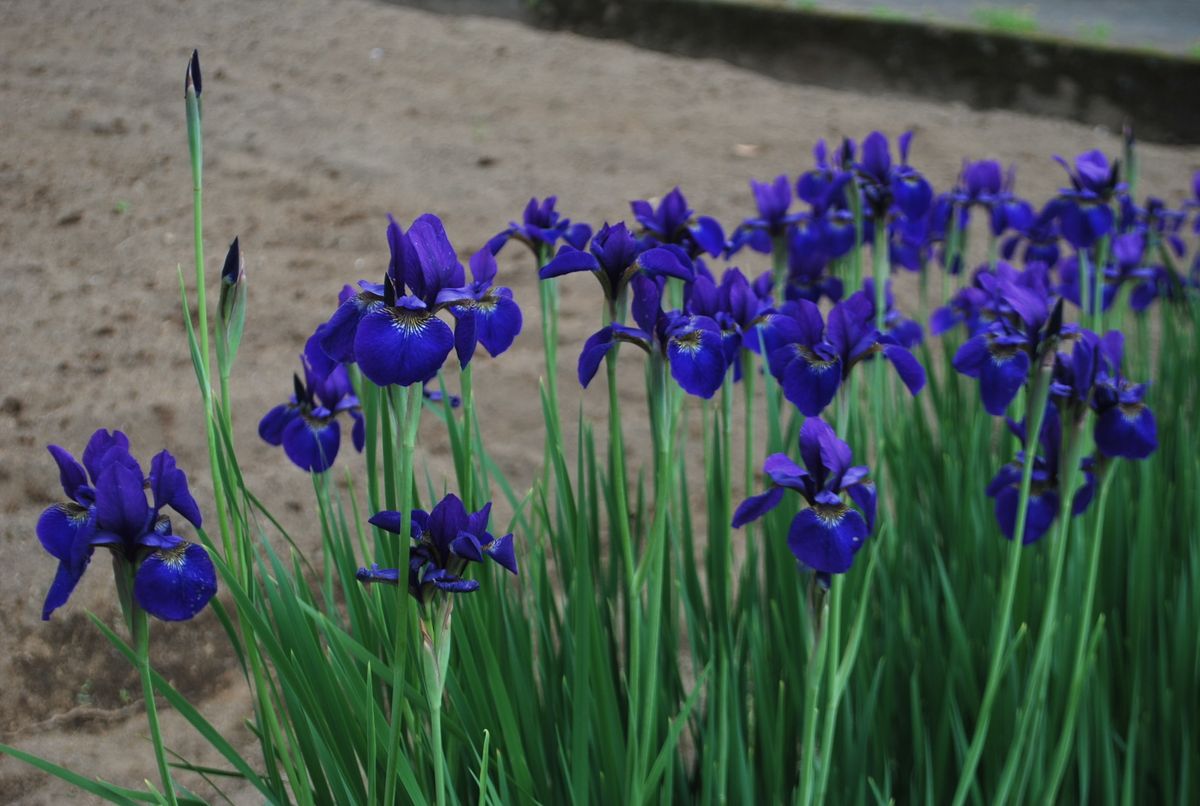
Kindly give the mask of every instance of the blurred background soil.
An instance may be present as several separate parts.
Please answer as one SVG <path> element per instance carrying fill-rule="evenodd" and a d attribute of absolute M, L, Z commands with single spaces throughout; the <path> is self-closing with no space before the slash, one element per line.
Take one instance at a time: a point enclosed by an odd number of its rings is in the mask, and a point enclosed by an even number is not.
<path fill-rule="evenodd" d="M 696 210 L 716 216 L 730 228 L 753 211 L 747 180 L 804 170 L 816 139 L 915 130 L 913 160 L 941 190 L 953 182 L 964 158 L 992 157 L 1019 164 L 1018 190 L 1041 202 L 1066 180 L 1050 157 L 1097 147 L 1119 154 L 1116 134 L 1049 119 L 786 84 L 715 62 L 677 58 L 495 19 L 438 15 L 359 0 L 233 2 L 9 0 L 0 13 L 0 565 L 0 739 L 90 774 L 135 787 L 154 772 L 135 675 L 87 620 L 86 611 L 117 622 L 108 558 L 99 553 L 72 600 L 47 624 L 40 620 L 41 603 L 56 566 L 34 537 L 39 511 L 62 496 L 47 442 L 79 453 L 96 427 L 123 428 L 143 462 L 163 446 L 175 452 L 206 512 L 211 512 L 204 432 L 178 304 L 177 265 L 191 277 L 191 198 L 182 99 L 186 56 L 198 46 L 204 67 L 206 246 L 214 281 L 229 240 L 240 234 L 251 287 L 247 331 L 233 382 L 239 454 L 249 482 L 303 546 L 316 550 L 319 541 L 305 476 L 255 436 L 258 417 L 287 397 L 304 339 L 330 313 L 341 284 L 380 275 L 386 266 L 385 213 L 406 224 L 426 210 L 441 215 L 463 260 L 519 213 L 530 195 L 558 194 L 563 213 L 595 224 L 627 217 L 629 199 L 657 197 L 679 184 Z M 515 243 L 502 253 L 501 278 L 526 308 L 526 331 L 501 361 L 482 360 L 475 377 L 488 448 L 519 491 L 527 489 L 540 463 L 543 426 L 536 389 L 542 366 L 532 259 Z M 154 661 L 238 745 L 250 746 L 248 698 L 216 619 L 208 611 L 190 624 L 155 626 Z M 598 288 L 583 276 L 563 280 L 562 403 L 604 429 L 603 383 L 580 395 L 573 371 L 578 348 L 599 321 Z M 1146 145 L 1142 152 L 1142 187 L 1173 202 L 1187 196 L 1200 150 Z M 62 803 L 71 791 L 10 758 L 0 758 L 0 803 Z M 426 417 L 421 456 L 438 486 L 449 470 L 446 442 L 434 418 Z M 168 744 L 193 760 L 214 761 L 182 720 L 168 710 L 163 719 Z M 627 359 L 622 392 L 638 412 L 641 368 Z M 649 441 L 643 417 L 628 416 L 625 435 L 633 447 Z M 753 274 L 766 267 L 758 256 L 743 263 Z M 346 444 L 338 466 L 355 464 Z"/>

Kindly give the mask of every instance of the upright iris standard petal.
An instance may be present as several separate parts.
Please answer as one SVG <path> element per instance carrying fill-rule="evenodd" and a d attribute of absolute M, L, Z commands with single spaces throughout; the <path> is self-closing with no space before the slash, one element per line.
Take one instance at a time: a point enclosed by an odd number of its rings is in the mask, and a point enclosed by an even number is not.
<path fill-rule="evenodd" d="M 359 325 L 355 339 L 355 353 L 361 370 L 371 381 L 380 386 L 397 385 L 406 386 L 424 381 L 434 376 L 442 366 L 454 345 L 454 336 L 449 326 L 427 310 L 415 306 L 411 307 L 380 308 L 367 314 Z"/>
<path fill-rule="evenodd" d="M 134 594 L 140 606 L 153 616 L 166 621 L 181 621 L 191 619 L 203 609 L 217 592 L 217 579 L 215 569 L 207 551 L 202 546 L 181 541 L 176 547 L 154 551 L 140 565 L 134 577 Z"/>
<path fill-rule="evenodd" d="M 821 505 L 803 510 L 793 519 L 788 535 L 788 545 L 794 556 L 805 565 L 821 573 L 844 573 L 850 569 L 854 556 L 861 547 L 868 534 L 867 524 L 858 512 L 843 505 Z"/>
<path fill-rule="evenodd" d="M 71 454 L 64 449 L 56 445 L 48 445 L 48 449 L 59 468 L 61 486 L 69 499 L 75 500 L 80 488 L 87 486 L 87 476 L 83 467 L 75 460 Z"/>
<path fill-rule="evenodd" d="M 202 525 L 201 513 L 198 505 L 189 491 L 186 474 L 178 467 L 174 458 L 169 452 L 164 450 L 154 456 L 151 462 L 149 480 L 156 511 L 165 506 L 169 506 L 198 528 Z"/>
<path fill-rule="evenodd" d="M 146 500 L 144 489 L 144 478 L 140 472 L 124 464 L 114 462 L 104 469 L 96 483 L 97 496 L 95 511 L 98 529 L 119 536 L 140 534 L 149 527 L 151 520 L 151 510 Z"/>
<path fill-rule="evenodd" d="M 329 417 L 306 416 L 294 418 L 284 430 L 282 442 L 286 454 L 291 461 L 305 471 L 319 473 L 328 469 L 335 461 L 340 444 L 340 426 L 336 419 Z"/>

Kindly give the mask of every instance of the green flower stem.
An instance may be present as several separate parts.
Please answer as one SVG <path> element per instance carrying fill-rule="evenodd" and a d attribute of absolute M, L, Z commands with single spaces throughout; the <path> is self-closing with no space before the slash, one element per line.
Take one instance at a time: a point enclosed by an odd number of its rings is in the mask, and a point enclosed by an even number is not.
<path fill-rule="evenodd" d="M 461 494 L 468 511 L 474 511 L 480 506 L 477 501 L 475 481 L 475 455 L 472 435 L 475 412 L 472 377 L 472 365 L 469 364 L 461 370 L 460 377 L 463 417 L 463 449 L 465 458 L 464 465 L 464 478 L 460 480 Z"/>
<path fill-rule="evenodd" d="M 193 185 L 194 267 L 195 271 L 199 351 L 203 377 L 201 389 L 205 415 L 206 434 L 213 485 L 214 500 L 225 559 L 239 569 L 244 583 L 250 571 L 235 556 L 226 511 L 225 491 L 220 469 L 219 448 L 214 417 L 214 404 L 211 383 L 211 364 L 203 240 L 202 188 L 203 160 L 201 113 L 200 99 L 189 81 L 185 93 L 186 124 Z M 190 312 L 184 311 L 184 316 L 190 316 Z"/>
<path fill-rule="evenodd" d="M 831 637 L 829 627 L 830 596 L 823 596 L 819 609 L 814 615 L 815 642 L 810 648 L 806 678 L 806 691 L 804 702 L 802 753 L 802 767 L 800 779 L 800 797 L 798 802 L 804 806 L 813 803 L 817 772 L 817 725 L 820 714 L 820 695 Z M 815 588 L 819 584 L 814 580 L 812 584 Z"/>
<path fill-rule="evenodd" d="M 1066 770 L 1067 763 L 1074 748 L 1073 739 L 1079 707 L 1082 697 L 1085 679 L 1091 663 L 1086 662 L 1088 652 L 1089 635 L 1092 631 L 1092 614 L 1099 571 L 1106 505 L 1113 475 L 1110 468 L 1103 475 L 1094 520 L 1092 538 L 1088 547 L 1088 574 L 1078 626 L 1070 687 L 1060 735 L 1053 753 L 1049 777 L 1043 792 L 1043 799 L 1049 803 L 1053 803 Z"/>
<path fill-rule="evenodd" d="M 1076 489 L 1084 435 L 1081 422 L 1064 430 L 1059 456 L 1064 458 L 1060 465 L 1059 502 L 1057 529 L 1050 550 L 1051 573 L 1042 610 L 1042 619 L 1025 697 L 1019 711 L 1020 716 L 1013 750 L 1008 754 L 993 803 L 1002 806 L 1007 800 L 1018 771 L 1031 760 L 1027 750 L 1031 743 L 1028 736 L 1036 718 L 1043 713 L 1052 651 L 1058 620 L 1057 614 L 1061 597 L 1060 592 L 1072 520 L 1071 514 L 1072 502 Z M 1036 446 L 1036 437 L 1027 436 L 1027 442 Z"/>
<path fill-rule="evenodd" d="M 447 596 L 435 607 L 432 615 L 421 622 L 423 661 L 422 667 L 430 716 L 430 741 L 433 758 L 436 806 L 446 806 L 446 786 L 445 781 L 446 765 L 443 742 L 441 716 L 451 645 L 451 632 L 452 600 Z"/>
<path fill-rule="evenodd" d="M 612 349 L 605 358 L 609 401 L 609 443 L 610 477 L 613 490 L 615 513 L 613 526 L 615 530 L 625 574 L 631 605 L 636 604 L 638 597 L 634 588 L 635 564 L 628 503 L 625 451 L 621 419 L 617 367 L 618 349 Z M 635 619 L 637 614 L 631 614 Z"/>
<path fill-rule="evenodd" d="M 394 802 L 397 781 L 396 766 L 402 751 L 402 708 L 404 685 L 404 658 L 406 650 L 409 598 L 406 573 L 411 547 L 410 532 L 415 449 L 423 403 L 422 393 L 419 387 L 408 386 L 399 388 L 391 387 L 384 391 L 392 397 L 397 419 L 402 423 L 401 448 L 395 457 L 399 478 L 396 494 L 397 510 L 403 513 L 400 532 L 395 539 L 398 549 L 396 568 L 400 570 L 400 584 L 395 587 L 396 606 L 393 622 L 394 635 L 392 662 L 391 717 L 386 782 L 385 803 Z"/>
<path fill-rule="evenodd" d="M 962 806 L 975 780 L 975 773 L 986 741 L 991 715 L 1004 671 L 1013 607 L 1016 591 L 1031 488 L 1033 467 L 1037 452 L 1034 447 L 1044 421 L 1049 391 L 1049 368 L 1034 366 L 1031 392 L 1026 411 L 1027 434 L 1031 435 L 1031 449 L 1025 451 L 1019 495 L 1017 519 L 1004 570 L 1000 608 L 994 629 L 989 668 L 984 693 L 971 742 L 963 763 L 953 799 L 954 806 Z"/>
<path fill-rule="evenodd" d="M 149 653 L 149 620 L 145 610 L 133 603 L 131 609 L 130 618 L 137 657 L 148 724 L 166 802 L 172 806 L 177 805 L 177 798 L 167 762 L 158 719 L 152 681 Z"/>

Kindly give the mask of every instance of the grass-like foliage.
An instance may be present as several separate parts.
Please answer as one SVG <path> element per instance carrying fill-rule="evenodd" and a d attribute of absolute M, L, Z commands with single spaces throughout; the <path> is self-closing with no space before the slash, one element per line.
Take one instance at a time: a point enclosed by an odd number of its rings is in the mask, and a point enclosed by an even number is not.
<path fill-rule="evenodd" d="M 158 781 L 139 791 L 89 779 L 7 746 L 2 750 L 111 802 L 189 803 L 229 788 L 269 803 L 1134 803 L 1190 802 L 1200 764 L 1200 567 L 1198 295 L 1194 199 L 1175 210 L 1152 200 L 1139 207 L 1133 136 L 1119 162 L 1093 151 L 1065 165 L 1069 186 L 1039 208 L 1020 198 L 996 162 L 969 163 L 955 188 L 937 193 L 908 159 L 910 136 L 900 136 L 897 158 L 881 134 L 815 152 L 815 165 L 792 180 L 752 184 L 757 213 L 728 232 L 673 191 L 656 204 L 634 201 L 632 224 L 572 225 L 546 198 L 463 264 L 437 217 L 387 224 L 388 273 L 346 287 L 306 346 L 291 399 L 262 416 L 258 431 L 311 481 L 321 550 L 307 555 L 246 485 L 233 437 L 230 384 L 245 322 L 246 285 L 239 242 L 230 248 L 211 307 L 202 240 L 201 76 L 195 56 L 187 68 L 186 109 L 194 179 L 195 279 L 179 288 L 201 398 L 215 497 L 202 516 L 170 454 L 159 454 L 145 476 L 124 435 L 98 431 L 79 462 L 55 446 L 68 502 L 46 510 L 37 533 L 59 564 L 45 612 L 63 605 L 97 548 L 113 553 L 126 630 L 96 626 L 142 673 Z M 500 357 L 523 330 L 522 301 L 501 285 L 494 254 L 525 247 L 541 276 L 538 317 L 546 367 L 537 395 L 545 420 L 543 467 L 531 489 L 515 490 L 490 458 L 472 387 L 480 349 Z M 184 619 L 212 606 L 253 697 L 253 752 L 218 731 L 149 664 L 150 618 Z M 579 356 L 558 356 L 558 284 L 590 282 L 597 279 L 597 330 Z M 224 762 L 194 765 L 163 746 L 155 702 L 177 709 Z M 577 363 L 579 383 L 610 401 L 605 424 L 562 411 L 556 380 L 560 360 Z M 422 418 L 444 426 L 453 455 L 453 479 L 430 478 L 418 440 Z M 644 363 L 646 411 L 621 411 L 616 362 Z M 622 428 L 639 416 L 649 421 L 652 447 L 646 468 L 628 460 Z M 903 270 L 920 274 L 915 319 L 901 312 L 890 278 Z M 770 269 L 755 280 L 724 264 L 769 255 Z M 172 533 L 171 511 L 183 517 L 190 542 Z M 492 515 L 493 500 L 513 516 L 503 529 Z"/>

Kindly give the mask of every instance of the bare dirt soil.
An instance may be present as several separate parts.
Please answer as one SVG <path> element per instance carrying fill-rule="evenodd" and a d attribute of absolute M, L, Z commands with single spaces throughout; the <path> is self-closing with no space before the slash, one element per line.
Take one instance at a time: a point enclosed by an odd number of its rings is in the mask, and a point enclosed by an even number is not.
<path fill-rule="evenodd" d="M 566 214 L 596 223 L 625 218 L 629 199 L 656 197 L 680 183 L 694 207 L 731 225 L 752 211 L 746 181 L 803 169 L 815 139 L 916 130 L 914 160 L 940 188 L 952 182 L 964 157 L 995 157 L 1020 164 L 1019 190 L 1043 200 L 1065 180 L 1049 156 L 1099 147 L 1118 153 L 1115 134 L 1052 120 L 784 84 L 715 62 L 684 60 L 491 19 L 448 17 L 357 0 L 231 2 L 12 0 L 0 17 L 0 580 L 0 739 L 131 787 L 154 775 L 135 676 L 87 620 L 87 610 L 116 622 L 107 558 L 99 555 L 72 599 L 48 624 L 40 621 L 41 602 L 56 567 L 33 535 L 40 509 L 62 497 L 47 442 L 78 452 L 96 427 L 123 428 L 145 462 L 162 446 L 175 452 L 208 512 L 204 433 L 177 300 L 176 266 L 191 263 L 190 181 L 183 121 L 183 74 L 192 47 L 203 56 L 206 151 L 205 230 L 214 281 L 227 243 L 240 234 L 252 287 L 247 332 L 233 382 L 238 442 L 249 480 L 304 546 L 317 545 L 307 479 L 254 433 L 259 416 L 287 396 L 303 340 L 329 314 L 341 284 L 381 274 L 386 264 L 385 213 L 406 222 L 425 211 L 439 213 L 464 257 L 518 215 L 528 196 L 557 193 Z M 476 369 L 489 448 L 518 489 L 527 488 L 540 461 L 543 424 L 536 395 L 540 366 L 534 273 L 528 256 L 514 245 L 503 253 L 500 274 L 526 308 L 526 333 L 503 359 Z M 155 663 L 237 742 L 249 745 L 247 698 L 215 618 L 207 612 L 191 624 L 155 626 Z M 578 406 L 573 357 L 599 318 L 595 283 L 581 276 L 564 281 L 564 411 Z M 1185 197 L 1200 149 L 1143 148 L 1143 186 L 1172 201 Z M 4 757 L 0 762 L 0 803 L 61 803 L 71 792 L 28 767 Z M 163 716 L 168 742 L 186 756 L 206 760 L 201 743 L 174 712 Z M 433 479 L 447 473 L 446 441 L 429 417 L 421 437 Z M 604 392 L 601 385 L 583 395 L 585 415 L 603 424 Z M 645 421 L 631 416 L 626 435 L 633 446 L 647 442 Z M 633 406 L 642 380 L 633 361 L 624 369 Z"/>

